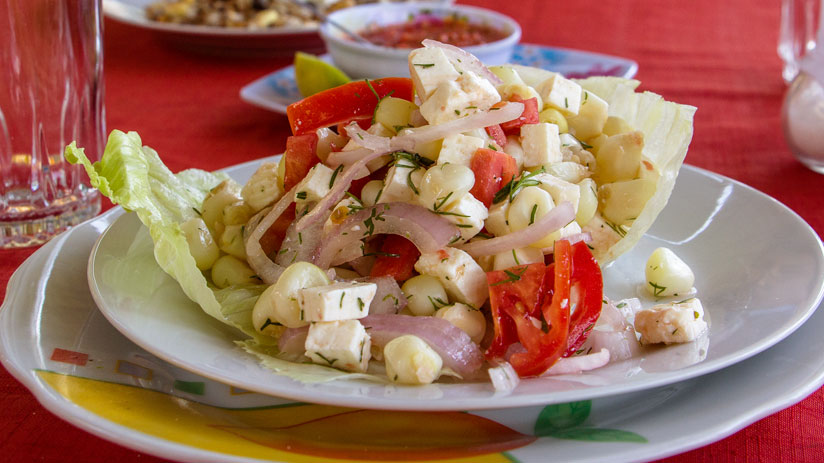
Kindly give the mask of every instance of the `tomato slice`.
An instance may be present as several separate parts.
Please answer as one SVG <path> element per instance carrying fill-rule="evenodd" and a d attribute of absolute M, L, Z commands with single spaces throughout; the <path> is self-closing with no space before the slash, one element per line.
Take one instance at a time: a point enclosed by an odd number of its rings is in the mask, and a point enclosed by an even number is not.
<path fill-rule="evenodd" d="M 486 148 L 478 148 L 470 161 L 470 167 L 475 175 L 475 182 L 470 192 L 475 198 L 484 203 L 488 209 L 491 205 L 495 194 L 515 176 L 518 172 L 517 164 L 514 158 L 506 153 Z"/>
<path fill-rule="evenodd" d="M 286 147 L 284 154 L 284 160 L 285 164 L 284 173 L 284 189 L 288 191 L 305 177 L 313 166 L 320 162 L 317 153 L 318 138 L 315 133 L 305 134 L 306 135 L 291 136 L 287 138 Z"/>
<path fill-rule="evenodd" d="M 386 235 L 380 248 L 380 252 L 370 272 L 370 277 L 391 276 L 397 281 L 404 281 L 412 277 L 414 273 L 414 265 L 420 256 L 420 252 L 414 244 L 409 240 L 400 235 Z"/>
<path fill-rule="evenodd" d="M 486 127 L 485 130 L 490 137 L 501 147 L 504 148 L 507 142 L 506 135 L 503 130 L 499 124 L 494 124 L 496 125 Z"/>
<path fill-rule="evenodd" d="M 381 79 L 352 82 L 317 93 L 292 104 L 287 107 L 287 116 L 294 136 L 313 132 L 320 128 L 327 127 L 352 120 L 363 119 L 367 116 L 371 117 L 380 98 L 390 95 L 394 97 L 413 101 L 413 86 L 410 78 L 390 77 Z"/>
<path fill-rule="evenodd" d="M 517 330 L 512 315 L 507 311 L 514 310 L 519 314 L 524 314 L 530 317 L 538 317 L 545 293 L 545 279 L 546 267 L 540 263 L 535 263 L 487 273 L 490 297 L 490 303 L 494 332 L 494 337 L 492 343 L 484 354 L 490 359 L 503 357 L 510 345 L 519 341 Z"/>
<path fill-rule="evenodd" d="M 571 305 L 572 309 L 567 348 L 564 358 L 574 354 L 585 341 L 601 312 L 603 297 L 603 280 L 600 267 L 592 255 L 586 243 L 578 241 L 572 248 Z"/>
<path fill-rule="evenodd" d="M 515 353 L 510 358 L 510 362 L 520 377 L 538 376 L 548 370 L 566 351 L 570 320 L 570 281 L 572 274 L 572 257 L 571 246 L 567 240 L 555 242 L 555 256 L 553 281 L 554 285 L 552 297 L 545 299 L 542 305 L 542 313 L 546 324 L 535 324 L 535 318 L 507 307 L 507 313 L 513 317 L 521 344 L 526 348 L 526 352 Z"/>
<path fill-rule="evenodd" d="M 512 101 L 519 102 L 524 104 L 524 110 L 519 117 L 510 121 L 502 123 L 501 127 L 504 133 L 508 135 L 520 135 L 520 127 L 527 124 L 537 124 L 539 121 L 539 114 L 537 98 L 532 98 L 524 100 L 517 97 L 512 97 Z"/>

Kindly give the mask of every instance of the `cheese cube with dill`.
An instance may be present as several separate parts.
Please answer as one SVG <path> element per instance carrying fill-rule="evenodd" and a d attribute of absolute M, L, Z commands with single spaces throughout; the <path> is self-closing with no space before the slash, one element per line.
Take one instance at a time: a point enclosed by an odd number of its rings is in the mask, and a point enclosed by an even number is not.
<path fill-rule="evenodd" d="M 366 372 L 370 358 L 371 339 L 363 325 L 358 320 L 346 320 L 342 321 L 317 322 L 310 325 L 305 344 L 305 355 L 314 363 L 353 372 Z"/>
<path fill-rule="evenodd" d="M 521 144 L 524 154 L 524 159 L 523 163 L 524 167 L 529 168 L 563 161 L 560 139 L 557 125 L 549 123 L 539 123 L 537 124 L 527 124 L 522 126 L 520 131 L 521 137 Z"/>
<path fill-rule="evenodd" d="M 306 176 L 298 184 L 295 189 L 295 199 L 298 210 L 302 210 L 304 205 L 317 202 L 322 198 L 328 194 L 332 187 L 334 178 L 340 173 L 340 170 L 334 170 L 321 163 L 319 163 L 310 169 Z"/>
<path fill-rule="evenodd" d="M 691 298 L 684 301 L 660 304 L 654 306 L 648 309 L 642 309 L 635 314 L 635 329 L 641 336 L 639 341 L 643 344 L 652 344 L 663 343 L 667 344 L 692 342 L 707 330 L 708 326 L 703 318 L 704 312 L 701 302 L 698 298 Z"/>
<path fill-rule="evenodd" d="M 559 74 L 556 74 L 540 83 L 536 89 L 543 100 L 545 107 L 550 106 L 560 111 L 566 116 L 577 115 L 580 109 L 582 96 L 582 89 L 580 85 L 570 80 L 565 78 Z"/>
<path fill-rule="evenodd" d="M 421 181 L 426 171 L 426 169 L 417 165 L 411 161 L 400 156 L 394 164 L 387 172 L 384 182 L 383 191 L 377 203 L 404 202 L 417 203 L 417 198 Z"/>
<path fill-rule="evenodd" d="M 456 80 L 460 75 L 451 63 L 443 50 L 438 48 L 418 48 L 410 52 L 408 61 L 410 74 L 416 93 L 422 100 L 426 100 L 435 90 L 440 82 Z"/>
<path fill-rule="evenodd" d="M 464 71 L 457 80 L 440 82 L 429 98 L 424 101 L 420 107 L 421 114 L 428 123 L 434 125 L 443 123 L 473 114 L 479 111 L 485 111 L 501 100 L 500 95 L 492 84 L 487 80 L 470 71 Z"/>
<path fill-rule="evenodd" d="M 419 273 L 434 276 L 438 279 L 446 291 L 451 301 L 461 302 L 476 308 L 481 307 L 488 297 L 488 289 L 486 275 L 484 271 L 472 257 L 464 251 L 452 247 L 448 247 L 437 251 L 422 254 L 414 266 Z"/>
<path fill-rule="evenodd" d="M 485 140 L 474 136 L 469 136 L 461 134 L 453 134 L 444 138 L 442 146 L 437 161 L 438 164 L 444 164 L 449 163 L 463 165 L 469 168 L 472 157 L 477 150 L 485 146 Z"/>
<path fill-rule="evenodd" d="M 484 204 L 469 193 L 467 193 L 461 196 L 459 200 L 452 203 L 446 208 L 438 213 L 456 225 L 459 229 L 462 237 L 455 243 L 460 243 L 465 242 L 479 233 L 484 226 L 484 222 L 488 216 L 488 211 Z"/>
<path fill-rule="evenodd" d="M 328 285 L 301 289 L 298 296 L 298 301 L 303 312 L 304 320 L 312 322 L 357 319 L 367 316 L 369 312 L 369 307 L 376 293 L 377 287 L 375 283 L 339 282 Z"/>

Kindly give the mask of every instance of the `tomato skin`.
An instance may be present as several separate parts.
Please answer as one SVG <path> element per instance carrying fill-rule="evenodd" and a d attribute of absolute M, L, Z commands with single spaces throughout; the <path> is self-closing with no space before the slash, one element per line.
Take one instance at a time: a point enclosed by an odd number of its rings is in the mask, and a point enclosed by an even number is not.
<path fill-rule="evenodd" d="M 287 115 L 293 134 L 298 135 L 311 133 L 320 128 L 332 126 L 340 123 L 371 117 L 380 98 L 390 95 L 394 97 L 413 101 L 413 86 L 410 78 L 391 77 L 366 81 L 355 81 L 317 93 L 292 104 L 287 107 Z"/>
<path fill-rule="evenodd" d="M 503 357 L 508 347 L 519 340 L 514 318 L 508 311 L 512 310 L 532 317 L 540 317 L 540 310 L 545 294 L 545 279 L 546 267 L 540 263 L 535 263 L 503 270 L 487 272 L 487 280 L 489 287 L 491 312 L 495 337 L 485 353 L 486 357 L 490 359 Z M 512 274 L 518 276 L 516 281 Z"/>
<path fill-rule="evenodd" d="M 507 122 L 500 124 L 502 131 L 508 135 L 519 135 L 521 126 L 528 124 L 537 124 L 539 121 L 539 113 L 538 109 L 537 98 L 532 98 L 524 100 L 517 97 L 512 97 L 512 101 L 519 102 L 524 104 L 524 109 L 521 115 L 517 118 Z"/>
<path fill-rule="evenodd" d="M 317 154 L 318 136 L 314 133 L 287 137 L 286 148 L 283 156 L 285 164 L 284 173 L 284 189 L 288 191 L 305 177 L 313 166 L 317 164 L 321 161 Z"/>
<path fill-rule="evenodd" d="M 384 276 L 391 276 L 397 281 L 402 282 L 412 277 L 414 273 L 414 265 L 420 256 L 420 252 L 414 244 L 409 240 L 399 235 L 386 235 L 380 248 L 380 252 L 370 272 L 370 277 L 374 278 Z"/>
<path fill-rule="evenodd" d="M 495 125 L 486 127 L 485 130 L 490 137 L 502 148 L 504 148 L 507 142 L 506 135 L 500 125 L 499 123 Z"/>
<path fill-rule="evenodd" d="M 470 192 L 475 198 L 484 203 L 488 209 L 491 205 L 495 194 L 518 173 L 517 163 L 513 157 L 503 152 L 493 150 L 486 148 L 478 148 L 470 161 L 470 166 L 475 176 L 475 182 Z"/>
<path fill-rule="evenodd" d="M 571 315 L 567 349 L 564 358 L 574 354 L 585 341 L 591 331 L 592 327 L 600 316 L 603 298 L 603 282 L 602 273 L 599 265 L 592 255 L 586 243 L 579 242 L 572 246 L 571 306 L 577 307 Z"/>

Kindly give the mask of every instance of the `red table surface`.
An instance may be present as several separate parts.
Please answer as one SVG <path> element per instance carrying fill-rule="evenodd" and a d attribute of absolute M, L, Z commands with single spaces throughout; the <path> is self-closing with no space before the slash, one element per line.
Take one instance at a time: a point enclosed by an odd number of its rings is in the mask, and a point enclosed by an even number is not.
<path fill-rule="evenodd" d="M 680 1 L 606 0 L 494 2 L 490 0 L 460 1 L 496 9 L 517 19 L 523 27 L 523 42 L 588 50 L 636 59 L 643 88 L 664 95 L 667 99 L 696 106 L 695 133 L 686 162 L 734 178 L 778 199 L 804 218 L 820 236 L 824 230 L 824 177 L 806 169 L 789 154 L 780 126 L 780 110 L 785 88 L 776 51 L 781 3 L 777 0 L 704 0 Z M 211 170 L 282 152 L 289 132 L 286 117 L 253 107 L 240 100 L 238 93 L 242 86 L 290 62 L 290 58 L 238 59 L 209 57 L 176 50 L 150 32 L 107 20 L 105 27 L 106 106 L 108 129 L 138 130 L 145 143 L 154 147 L 174 171 L 191 166 Z M 115 445 L 78 429 L 45 410 L 24 387 L 4 370 L 0 370 L 0 460 L 13 461 L 153 462 L 162 460 Z M 811 462 L 824 460 L 824 393 L 822 388 L 800 403 L 757 422 L 713 444 L 667 459 L 674 462 L 701 461 L 772 461 Z M 0 296 L 4 296 L 9 277 L 35 249 L 0 251 Z"/>

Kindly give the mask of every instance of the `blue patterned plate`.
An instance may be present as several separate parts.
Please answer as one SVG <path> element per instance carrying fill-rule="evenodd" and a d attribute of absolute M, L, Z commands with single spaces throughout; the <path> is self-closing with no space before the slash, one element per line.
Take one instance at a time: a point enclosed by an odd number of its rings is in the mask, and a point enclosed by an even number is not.
<path fill-rule="evenodd" d="M 595 75 L 605 75 L 631 78 L 636 74 L 638 67 L 637 63 L 629 59 L 585 51 L 525 44 L 515 46 L 512 63 L 543 68 L 562 73 L 568 77 L 580 78 Z M 287 105 L 302 99 L 295 82 L 294 67 L 288 66 L 260 78 L 242 88 L 240 94 L 242 99 L 251 104 L 280 113 L 285 114 Z M 322 59 L 332 62 L 328 55 L 323 55 Z"/>

